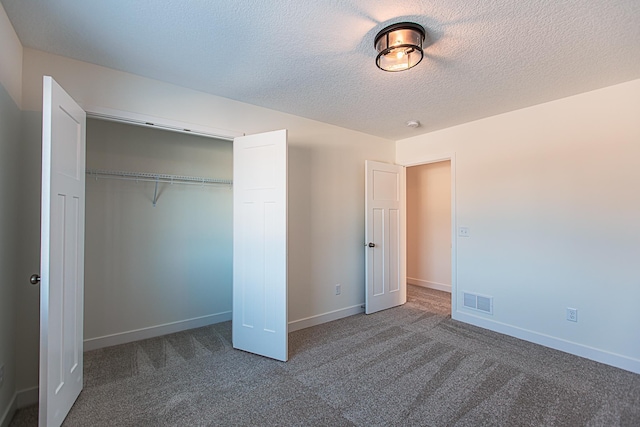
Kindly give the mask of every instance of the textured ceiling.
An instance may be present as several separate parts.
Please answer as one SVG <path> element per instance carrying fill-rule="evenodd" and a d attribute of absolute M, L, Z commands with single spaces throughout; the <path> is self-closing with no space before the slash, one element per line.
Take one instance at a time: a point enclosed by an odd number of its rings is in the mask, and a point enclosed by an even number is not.
<path fill-rule="evenodd" d="M 380 0 L 281 0 L 259 1 L 235 0 L 0 0 L 24 46 L 180 85 L 205 92 L 349 128 L 395 140 L 634 79 L 640 78 L 640 0 Z M 375 68 L 374 35 L 387 24 L 406 20 L 419 23 L 428 30 L 429 43 L 424 60 L 416 68 L 400 73 L 386 73 Z M 406 120 L 419 120 L 423 125 L 415 130 L 405 126 Z"/>

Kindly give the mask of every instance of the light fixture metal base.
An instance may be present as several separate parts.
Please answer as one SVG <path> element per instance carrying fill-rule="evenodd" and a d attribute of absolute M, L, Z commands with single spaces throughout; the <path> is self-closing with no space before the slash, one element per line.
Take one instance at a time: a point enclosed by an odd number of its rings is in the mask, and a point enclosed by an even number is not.
<path fill-rule="evenodd" d="M 381 69 L 385 71 L 394 72 L 407 70 L 417 65 L 423 58 L 423 45 L 426 35 L 424 28 L 419 24 L 408 22 L 400 22 L 386 27 L 377 34 L 374 40 L 374 46 L 379 53 L 376 58 L 376 65 Z"/>

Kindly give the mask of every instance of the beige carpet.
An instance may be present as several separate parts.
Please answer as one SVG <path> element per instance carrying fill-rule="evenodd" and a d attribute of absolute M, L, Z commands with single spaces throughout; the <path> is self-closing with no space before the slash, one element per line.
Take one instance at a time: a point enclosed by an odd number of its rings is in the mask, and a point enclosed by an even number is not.
<path fill-rule="evenodd" d="M 65 426 L 467 426 L 640 426 L 640 376 L 601 364 L 450 320 L 449 294 L 410 286 L 408 304 L 372 315 L 359 315 L 289 334 L 290 361 L 282 363 L 231 349 L 231 323 L 226 323 L 86 353 L 85 358 L 85 387 L 65 422 Z M 16 414 L 12 426 L 36 425 L 37 408 L 27 408 Z"/>

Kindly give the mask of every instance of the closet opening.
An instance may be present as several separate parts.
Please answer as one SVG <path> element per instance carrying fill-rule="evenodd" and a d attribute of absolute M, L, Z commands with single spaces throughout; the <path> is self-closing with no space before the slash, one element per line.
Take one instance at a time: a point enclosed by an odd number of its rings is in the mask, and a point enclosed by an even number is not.
<path fill-rule="evenodd" d="M 163 129 L 106 120 L 89 116 L 87 120 L 85 246 L 84 337 L 85 351 L 157 336 L 220 322 L 231 320 L 233 248 L 233 193 L 232 189 L 233 149 L 232 140 L 212 137 L 201 132 L 167 126 Z"/>

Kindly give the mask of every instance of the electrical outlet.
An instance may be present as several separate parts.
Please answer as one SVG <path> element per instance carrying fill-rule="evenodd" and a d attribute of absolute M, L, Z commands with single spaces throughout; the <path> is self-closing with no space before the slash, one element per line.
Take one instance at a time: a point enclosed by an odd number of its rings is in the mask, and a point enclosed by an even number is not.
<path fill-rule="evenodd" d="M 1 365 L 0 368 L 0 387 L 1 389 L 4 383 L 4 365 Z"/>
<path fill-rule="evenodd" d="M 577 309 L 567 307 L 566 312 L 566 320 L 574 322 L 576 322 L 578 321 L 577 316 Z"/>
<path fill-rule="evenodd" d="M 336 284 L 335 287 L 335 295 L 340 295 L 341 293 L 341 286 L 340 284 Z"/>
<path fill-rule="evenodd" d="M 459 227 L 459 234 L 458 232 L 459 237 L 470 237 L 470 232 L 469 227 Z"/>

